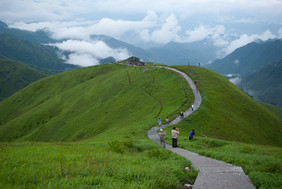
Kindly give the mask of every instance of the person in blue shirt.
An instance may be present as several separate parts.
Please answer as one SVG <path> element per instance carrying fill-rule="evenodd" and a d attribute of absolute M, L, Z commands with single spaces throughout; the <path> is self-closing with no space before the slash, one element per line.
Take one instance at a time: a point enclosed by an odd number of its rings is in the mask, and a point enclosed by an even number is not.
<path fill-rule="evenodd" d="M 159 127 L 162 125 L 162 120 L 160 118 L 158 119 Z"/>
<path fill-rule="evenodd" d="M 195 132 L 195 131 L 196 130 L 192 129 L 189 135 L 189 140 L 192 140 L 194 135 L 196 135 Z"/>

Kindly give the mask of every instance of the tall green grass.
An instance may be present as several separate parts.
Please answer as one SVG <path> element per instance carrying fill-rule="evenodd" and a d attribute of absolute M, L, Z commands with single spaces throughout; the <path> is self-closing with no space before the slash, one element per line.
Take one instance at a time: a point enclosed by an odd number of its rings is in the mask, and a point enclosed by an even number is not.
<path fill-rule="evenodd" d="M 168 70 L 155 68 L 129 67 L 118 65 L 104 65 L 94 67 L 84 68 L 70 71 L 40 80 L 0 103 L 0 140 L 17 142 L 0 143 L 0 175 L 0 188 L 145 188 L 182 188 L 183 183 L 193 183 L 197 175 L 197 171 L 192 168 L 190 172 L 186 172 L 183 167 L 192 166 L 186 159 L 159 147 L 147 138 L 147 130 L 156 124 L 159 117 L 163 119 L 168 116 L 172 119 L 177 116 L 181 109 L 187 109 L 192 103 L 193 95 L 184 79 L 177 74 Z"/>
<path fill-rule="evenodd" d="M 103 65 L 99 66 L 79 69 L 70 71 L 43 79 L 35 83 L 20 91 L 6 100 L 0 103 L 0 141 L 10 141 L 14 140 L 23 141 L 69 141 L 93 138 L 113 138 L 113 136 L 136 137 L 145 137 L 148 129 L 156 124 L 159 117 L 163 119 L 168 115 L 172 120 L 181 110 L 187 108 L 192 104 L 193 96 L 186 82 L 178 74 L 168 70 L 155 68 L 131 67 L 127 68 L 121 65 Z"/>
<path fill-rule="evenodd" d="M 280 147 L 276 147 L 248 144 L 237 142 L 233 142 L 197 136 L 193 140 L 189 140 L 187 136 L 179 136 L 178 146 L 181 148 L 198 153 L 201 155 L 224 161 L 231 164 L 242 167 L 244 171 L 250 178 L 252 182 L 256 188 L 265 189 L 280 189 L 282 185 L 282 151 Z M 168 143 L 171 143 L 170 136 L 169 127 L 166 131 L 168 134 L 167 139 Z"/>
<path fill-rule="evenodd" d="M 143 141 L 132 141 L 128 140 L 120 141 L 115 140 L 107 144 L 101 141 L 96 143 L 13 143 L 0 143 L 0 188 L 108 188 L 145 188 L 181 188 L 182 183 L 193 183 L 197 175 L 195 169 L 187 173 L 184 169 L 185 166 L 191 166 L 189 162 L 183 157 L 175 155 L 171 152 L 158 147 L 147 140 Z"/>
<path fill-rule="evenodd" d="M 275 114 L 265 108 L 258 102 L 254 100 L 222 76 L 213 71 L 207 69 L 194 66 L 177 66 L 176 68 L 186 72 L 192 79 L 197 81 L 202 98 L 202 103 L 200 108 L 190 116 L 177 125 L 186 135 L 191 129 L 195 129 L 198 135 L 204 136 L 203 135 L 214 138 L 231 141 L 238 141 L 246 143 L 267 145 L 278 146 L 282 147 L 282 122 Z"/>

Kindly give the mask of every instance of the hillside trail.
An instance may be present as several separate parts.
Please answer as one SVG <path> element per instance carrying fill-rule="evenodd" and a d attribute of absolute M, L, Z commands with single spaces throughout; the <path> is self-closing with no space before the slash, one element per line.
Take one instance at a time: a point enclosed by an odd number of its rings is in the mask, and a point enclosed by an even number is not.
<path fill-rule="evenodd" d="M 217 160 L 203 156 L 201 156 L 196 153 L 192 152 L 179 148 L 174 148 L 170 145 L 166 144 L 166 149 L 167 149 L 184 157 L 191 162 L 194 167 L 199 170 L 199 173 L 194 184 L 193 189 L 255 189 L 248 176 L 244 172 L 241 167 L 239 167 Z M 200 107 L 202 99 L 200 94 L 197 90 L 192 80 L 184 73 L 180 71 L 173 68 L 158 66 L 161 68 L 171 70 L 178 73 L 184 77 L 189 84 L 194 94 L 195 98 L 194 107 L 194 112 Z M 149 138 L 155 142 L 160 146 L 160 140 L 157 131 L 162 128 L 176 124 L 183 119 L 179 116 L 167 125 L 157 126 L 150 129 L 147 133 Z M 184 118 L 188 117 L 193 112 L 191 108 L 184 112 Z"/>

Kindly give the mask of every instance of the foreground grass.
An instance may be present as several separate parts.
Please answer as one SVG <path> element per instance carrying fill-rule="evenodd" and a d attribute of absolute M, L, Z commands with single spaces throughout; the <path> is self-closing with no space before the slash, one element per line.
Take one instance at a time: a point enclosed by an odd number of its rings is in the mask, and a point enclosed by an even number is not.
<path fill-rule="evenodd" d="M 164 149 L 158 147 L 147 139 L 142 141 L 125 140 L 121 141 L 115 140 L 105 144 L 104 142 L 81 143 L 0 143 L 0 188 L 108 188 L 180 188 L 185 183 L 193 183 L 197 175 L 196 171 L 192 169 L 189 173 L 183 169 L 187 166 L 191 167 L 190 163 L 184 158 Z"/>
<path fill-rule="evenodd" d="M 102 65 L 74 70 L 46 78 L 31 85 L 0 103 L 0 140 L 5 142 L 0 144 L 0 176 L 0 188 L 135 188 L 182 188 L 183 183 L 193 183 L 198 173 L 192 169 L 188 173 L 183 168 L 191 165 L 186 159 L 159 147 L 147 138 L 147 130 L 157 124 L 158 116 L 164 120 L 167 116 L 171 119 L 177 116 L 181 109 L 188 109 L 193 100 L 193 94 L 186 81 L 180 75 L 168 70 L 155 68 L 129 67 L 118 65 Z"/>
<path fill-rule="evenodd" d="M 252 182 L 256 188 L 265 189 L 280 189 L 282 185 L 282 152 L 281 148 L 277 147 L 264 146 L 258 145 L 246 144 L 238 142 L 231 142 L 222 140 L 196 136 L 194 139 L 189 141 L 188 136 L 181 135 L 178 140 L 179 147 L 184 149 L 198 153 L 201 155 L 224 161 L 231 164 L 242 167 L 244 171 L 250 178 Z M 171 138 L 170 129 L 172 128 L 167 128 L 166 131 L 168 134 L 166 141 L 171 144 Z"/>

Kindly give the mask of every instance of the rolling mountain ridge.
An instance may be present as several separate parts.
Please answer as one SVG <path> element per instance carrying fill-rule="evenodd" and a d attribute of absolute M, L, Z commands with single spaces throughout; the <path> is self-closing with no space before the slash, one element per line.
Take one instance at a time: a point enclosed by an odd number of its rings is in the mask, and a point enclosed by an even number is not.
<path fill-rule="evenodd" d="M 19 62 L 14 61 L 10 60 L 1 60 L 0 58 L 0 101 L 6 98 L 17 91 L 25 87 L 31 83 L 42 78 L 47 76 L 48 75 L 42 72 L 41 72 Z"/>
<path fill-rule="evenodd" d="M 232 74 L 238 74 L 242 76 L 245 76 L 259 70 L 269 63 L 274 62 L 278 62 L 276 61 L 282 60 L 282 40 L 271 40 L 264 42 L 261 41 L 257 42 L 253 42 L 246 45 L 237 49 L 233 52 L 222 59 L 215 60 L 209 65 L 207 67 L 223 75 Z"/>

